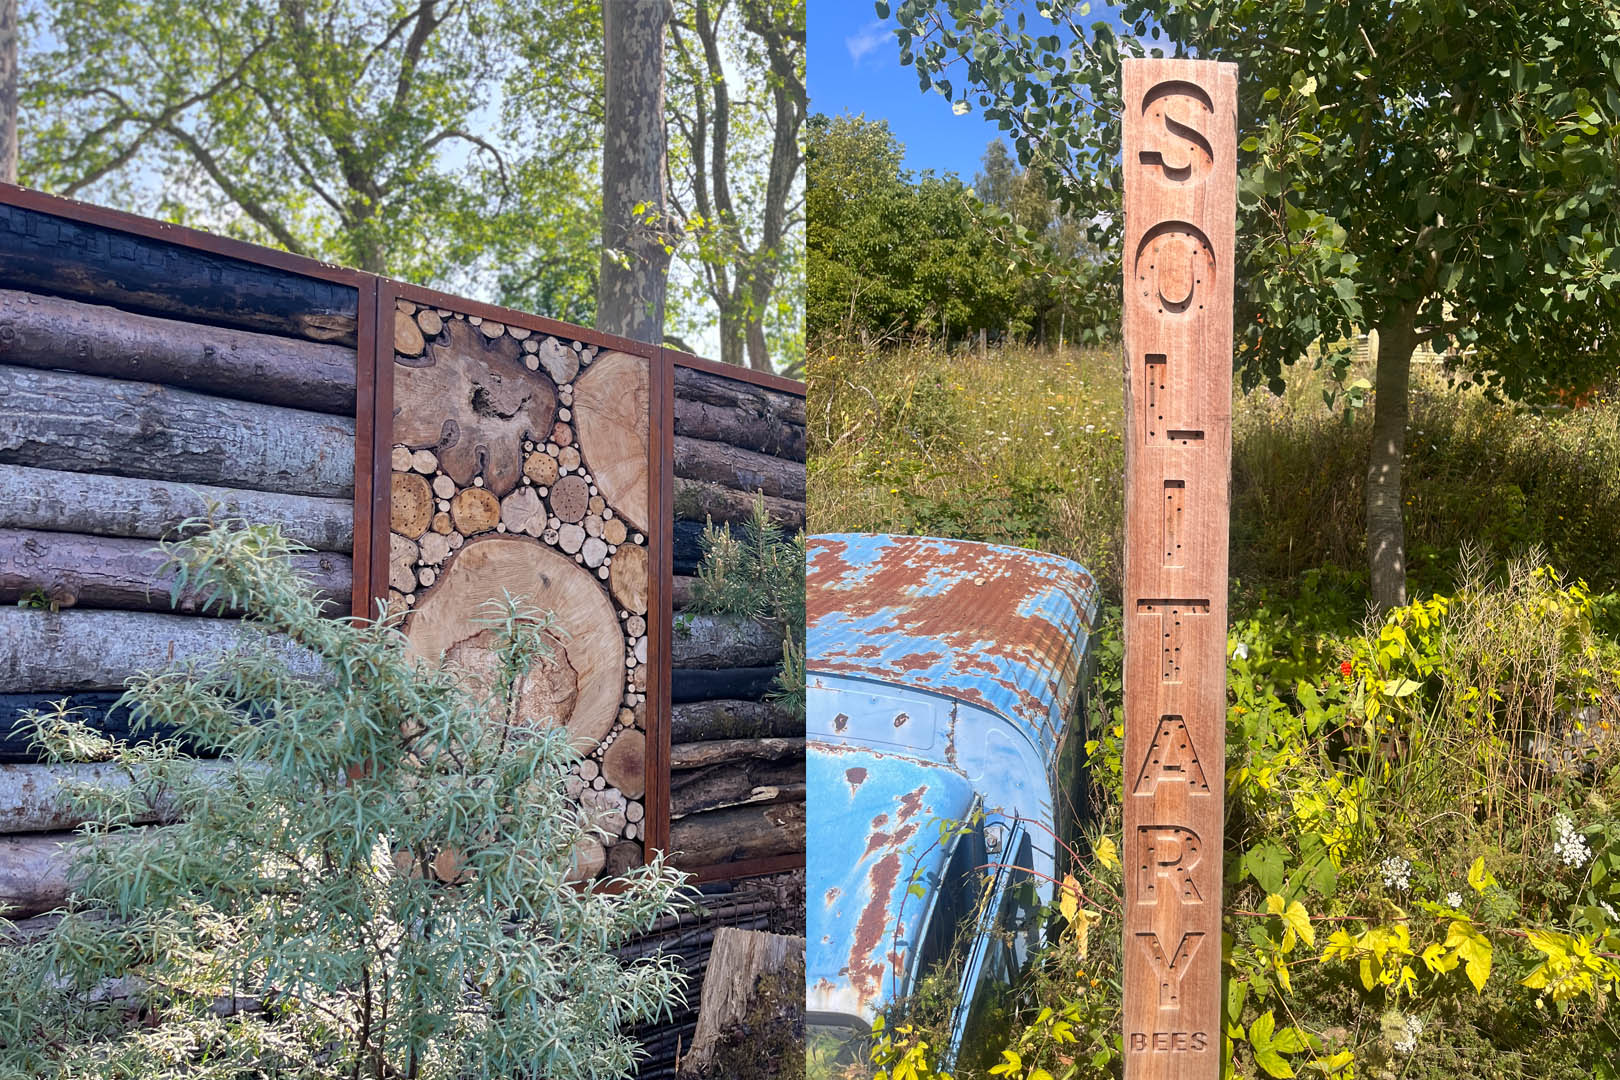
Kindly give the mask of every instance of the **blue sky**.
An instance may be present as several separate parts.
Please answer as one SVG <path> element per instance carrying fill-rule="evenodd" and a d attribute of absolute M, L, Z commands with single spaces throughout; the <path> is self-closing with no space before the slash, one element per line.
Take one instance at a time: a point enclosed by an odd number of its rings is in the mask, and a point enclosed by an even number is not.
<path fill-rule="evenodd" d="M 949 103 L 936 92 L 920 93 L 914 69 L 900 66 L 898 47 L 893 36 L 894 19 L 878 21 L 872 0 L 813 0 L 807 6 L 807 68 L 811 111 L 831 114 L 864 113 L 868 119 L 887 119 L 891 131 L 906 147 L 906 167 L 915 171 L 954 172 L 971 184 L 987 144 L 1001 134 L 995 124 L 984 120 L 975 109 L 962 117 L 953 115 Z M 1087 22 L 1107 16 L 1110 5 L 1098 2 Z M 1035 3 L 1026 3 L 1033 20 Z"/>

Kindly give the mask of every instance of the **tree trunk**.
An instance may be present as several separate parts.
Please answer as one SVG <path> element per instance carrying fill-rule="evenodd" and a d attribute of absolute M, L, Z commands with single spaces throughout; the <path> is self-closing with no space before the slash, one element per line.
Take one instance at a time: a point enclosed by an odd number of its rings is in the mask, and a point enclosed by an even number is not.
<path fill-rule="evenodd" d="M 219 503 L 221 516 L 279 523 L 285 535 L 318 551 L 352 552 L 353 542 L 353 508 L 351 500 L 303 496 L 184 483 L 0 464 L 0 528 L 16 528 L 155 540 L 165 536 L 187 519 L 207 517 L 210 502 Z"/>
<path fill-rule="evenodd" d="M 238 649 L 274 652 L 295 674 L 313 677 L 321 670 L 318 658 L 279 635 L 265 635 L 233 621 L 143 612 L 69 610 L 56 613 L 0 606 L 0 692 L 111 690 L 124 686 L 127 679 L 140 672 L 166 670 L 192 659 L 205 664 Z"/>
<path fill-rule="evenodd" d="M 658 345 L 662 339 L 668 258 L 664 238 L 667 210 L 664 87 L 664 47 L 670 7 L 666 0 L 611 2 L 603 5 L 605 122 L 602 174 L 603 210 L 603 242 L 596 328 L 606 332 Z"/>
<path fill-rule="evenodd" d="M 765 665 L 781 657 L 782 633 L 744 616 L 683 613 L 674 623 L 671 644 L 672 662 L 675 668 L 699 669 L 742 668 Z"/>
<path fill-rule="evenodd" d="M 16 183 L 18 176 L 19 145 L 18 140 L 19 97 L 18 92 L 18 0 L 0 0 L 0 181 Z"/>
<path fill-rule="evenodd" d="M 234 399 L 353 417 L 355 412 L 356 358 L 353 348 L 151 316 L 47 295 L 0 289 L 0 363 L 61 370 L 135 381 L 158 383 Z"/>
<path fill-rule="evenodd" d="M 130 477 L 274 491 L 286 494 L 347 498 L 353 495 L 355 425 L 351 418 L 239 401 L 146 383 L 0 365 L 0 463 L 52 470 L 106 473 Z"/>
<path fill-rule="evenodd" d="M 732 1055 L 742 1048 L 745 1059 L 750 1059 L 766 1044 L 773 1046 L 781 1040 L 802 1038 L 803 983 L 805 939 L 723 926 L 716 931 L 709 964 L 703 980 L 698 1020 L 691 1052 L 682 1060 L 681 1073 L 706 1073 L 727 1040 L 734 1044 Z M 766 1075 L 791 1075 L 786 1063 L 777 1058 L 779 1073 L 758 1060 L 749 1060 L 749 1065 Z M 727 1058 L 723 1075 L 736 1066 Z"/>
<path fill-rule="evenodd" d="M 1372 598 L 1377 611 L 1384 612 L 1406 604 L 1406 575 L 1402 489 L 1402 469 L 1409 410 L 1410 361 L 1415 347 L 1413 324 L 1414 308 L 1400 308 L 1377 328 L 1378 335 L 1372 436 L 1366 482 L 1367 547 Z"/>

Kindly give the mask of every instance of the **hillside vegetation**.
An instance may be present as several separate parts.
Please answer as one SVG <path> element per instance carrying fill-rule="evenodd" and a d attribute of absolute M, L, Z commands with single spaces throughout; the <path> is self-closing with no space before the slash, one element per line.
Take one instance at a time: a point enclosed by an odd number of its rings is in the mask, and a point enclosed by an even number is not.
<path fill-rule="evenodd" d="M 1361 469 L 1370 432 L 1366 412 L 1302 367 L 1277 397 L 1264 389 L 1235 397 L 1227 741 L 1225 1045 L 1232 1076 L 1259 1077 L 1617 1077 L 1620 1037 L 1613 1007 L 1620 988 L 1620 457 L 1620 401 L 1599 390 L 1573 409 L 1499 404 L 1421 364 L 1414 380 L 1405 505 L 1413 603 L 1369 618 Z M 983 357 L 922 346 L 879 351 L 827 347 L 810 362 L 810 528 L 932 532 L 1036 547 L 1072 556 L 1095 571 L 1105 592 L 1088 724 L 1096 828 L 1072 890 L 1052 914 L 1052 941 L 1007 1003 L 1007 1043 L 965 1052 L 955 1076 L 1042 1079 L 1119 1076 L 1121 743 L 1118 567 L 1123 476 L 1121 379 L 1116 352 L 1009 349 Z M 930 1075 L 943 1042 L 955 972 L 940 971 L 878 1037 L 866 1076 Z"/>

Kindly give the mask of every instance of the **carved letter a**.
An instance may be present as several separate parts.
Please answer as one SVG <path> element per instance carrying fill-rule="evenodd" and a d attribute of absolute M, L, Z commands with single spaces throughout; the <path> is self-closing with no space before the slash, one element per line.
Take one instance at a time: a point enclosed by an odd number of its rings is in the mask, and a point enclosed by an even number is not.
<path fill-rule="evenodd" d="M 1131 793 L 1152 795 L 1159 781 L 1177 781 L 1189 784 L 1189 792 L 1195 794 L 1209 794 L 1209 788 L 1188 728 L 1182 716 L 1166 715 L 1161 718 Z"/>

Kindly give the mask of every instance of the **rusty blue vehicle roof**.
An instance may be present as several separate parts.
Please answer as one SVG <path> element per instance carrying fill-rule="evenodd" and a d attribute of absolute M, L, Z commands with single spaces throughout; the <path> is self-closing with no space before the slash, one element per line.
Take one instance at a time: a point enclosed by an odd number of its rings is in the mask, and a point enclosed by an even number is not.
<path fill-rule="evenodd" d="M 857 747 L 816 744 L 806 760 L 811 835 L 828 842 L 815 849 L 806 962 L 808 1005 L 811 1012 L 857 1017 L 868 1024 L 890 1001 L 909 992 L 915 950 L 934 906 L 935 892 L 953 849 L 939 838 L 940 822 L 960 821 L 970 814 L 978 798 L 969 780 L 951 767 Z"/>
<path fill-rule="evenodd" d="M 1083 666 L 1097 610 L 1098 589 L 1091 575 L 1079 564 L 1062 557 L 1000 545 L 937 538 L 863 534 L 825 534 L 810 538 L 807 559 L 808 671 L 873 680 L 939 694 L 989 710 L 1011 722 L 1046 753 L 1051 753 L 1083 679 Z"/>

